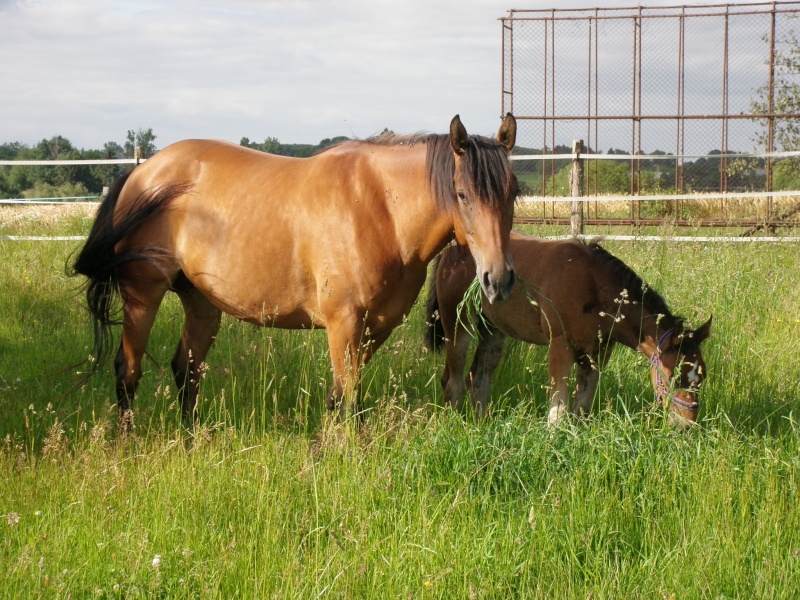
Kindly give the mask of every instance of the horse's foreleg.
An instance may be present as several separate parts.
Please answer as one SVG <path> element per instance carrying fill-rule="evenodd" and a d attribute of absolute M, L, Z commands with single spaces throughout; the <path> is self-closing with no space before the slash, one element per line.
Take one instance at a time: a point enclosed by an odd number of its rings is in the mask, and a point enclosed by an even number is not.
<path fill-rule="evenodd" d="M 577 361 L 576 384 L 576 396 L 573 408 L 574 414 L 581 416 L 587 415 L 591 410 L 599 381 L 600 371 L 606 365 L 615 345 L 613 341 L 608 341 L 602 350 L 596 354 L 591 356 L 584 355 Z"/>
<path fill-rule="evenodd" d="M 142 373 L 141 364 L 153 324 L 161 301 L 166 291 L 164 288 L 154 288 L 146 292 L 133 291 L 129 289 L 122 289 L 123 305 L 123 328 L 121 344 L 115 360 L 116 392 L 119 414 L 119 427 L 125 433 L 133 428 L 132 413 L 130 408 Z"/>
<path fill-rule="evenodd" d="M 493 326 L 488 328 L 482 328 L 480 334 L 481 336 L 469 374 L 469 383 L 473 406 L 477 414 L 481 418 L 486 414 L 488 399 L 490 392 L 493 373 L 501 360 L 504 343 L 506 336 Z"/>
<path fill-rule="evenodd" d="M 328 342 L 333 371 L 333 383 L 326 404 L 329 411 L 339 409 L 340 417 L 345 418 L 351 414 L 360 413 L 360 371 L 375 352 L 389 336 L 390 331 L 375 336 L 364 331 L 363 319 L 352 319 L 347 321 L 340 320 L 327 323 Z"/>
<path fill-rule="evenodd" d="M 590 413 L 599 379 L 599 366 L 597 363 L 597 357 L 584 355 L 577 360 L 576 379 L 575 400 L 573 406 L 573 413 L 579 416 L 585 416 Z"/>
<path fill-rule="evenodd" d="M 572 351 L 562 337 L 551 341 L 549 352 L 549 360 L 548 364 L 550 395 L 551 402 L 548 417 L 548 424 L 553 425 L 558 423 L 563 417 L 567 409 L 569 386 L 569 376 L 575 359 Z"/>
<path fill-rule="evenodd" d="M 185 426 L 193 426 L 199 383 L 203 376 L 203 367 L 207 355 L 218 331 L 221 319 L 221 311 L 194 287 L 187 291 L 180 291 L 179 295 L 185 312 L 185 320 L 182 335 L 171 364 L 181 402 L 182 416 Z"/>

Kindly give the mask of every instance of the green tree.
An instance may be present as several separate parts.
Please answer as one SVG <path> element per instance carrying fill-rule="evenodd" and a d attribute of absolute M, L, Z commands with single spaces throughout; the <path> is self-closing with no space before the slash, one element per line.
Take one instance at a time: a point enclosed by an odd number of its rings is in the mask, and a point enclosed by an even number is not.
<path fill-rule="evenodd" d="M 273 154 L 278 154 L 281 148 L 281 144 L 277 138 L 271 137 L 267 137 L 261 146 L 261 151 Z"/>
<path fill-rule="evenodd" d="M 105 143 L 101 152 L 104 159 L 124 158 L 125 154 L 125 148 L 121 146 L 117 143 L 113 141 L 110 141 Z"/>
<path fill-rule="evenodd" d="M 785 159 L 777 162 L 773 165 L 773 189 L 777 191 L 782 190 L 796 190 L 800 189 L 800 168 L 798 168 L 798 163 L 796 159 Z"/>
<path fill-rule="evenodd" d="M 65 183 L 59 185 L 49 184 L 42 181 L 36 181 L 33 186 L 22 193 L 23 198 L 69 198 L 87 196 L 91 194 L 83 182 Z"/>
<path fill-rule="evenodd" d="M 88 172 L 88 167 L 73 165 L 59 165 L 57 166 L 42 166 L 28 167 L 29 183 L 20 190 L 31 188 L 35 182 L 41 182 L 56 187 L 83 180 Z M 74 147 L 70 141 L 62 136 L 58 135 L 48 139 L 44 139 L 31 149 L 31 158 L 35 160 L 76 160 L 81 158 L 81 152 Z M 25 158 L 21 156 L 17 158 Z"/>
<path fill-rule="evenodd" d="M 100 194 L 103 187 L 110 187 L 112 183 L 130 169 L 130 165 L 124 164 L 120 165 L 94 165 L 88 166 L 89 172 L 88 176 L 83 181 L 87 188 L 94 194 Z M 88 159 L 116 159 L 125 157 L 125 148 L 112 140 L 104 144 L 102 149 L 98 150 L 87 150 L 83 151 L 83 158 Z"/>
<path fill-rule="evenodd" d="M 48 160 L 69 159 L 66 157 L 75 157 L 78 151 L 74 148 L 69 140 L 59 135 L 53 137 L 48 140 L 44 139 L 39 142 L 33 150 L 38 160 Z"/>
<path fill-rule="evenodd" d="M 249 137 L 242 137 L 239 145 L 260 151 L 278 155 L 294 157 L 309 157 L 325 147 L 351 139 L 343 136 L 331 138 L 322 139 L 318 145 L 304 144 L 282 144 L 277 138 L 271 137 L 267 137 L 263 143 L 251 142 Z"/>
<path fill-rule="evenodd" d="M 774 56 L 774 74 L 772 92 L 772 106 L 770 106 L 770 88 L 768 83 L 757 89 L 757 98 L 751 101 L 751 112 L 766 115 L 772 113 L 778 115 L 800 113 L 800 47 L 795 29 L 789 29 L 787 33 L 776 40 Z M 800 149 L 800 120 L 792 117 L 780 117 L 773 118 L 773 132 L 774 146 L 776 150 L 790 151 Z M 764 148 L 769 148 L 769 120 L 765 118 L 757 120 L 764 127 L 755 141 Z M 800 174 L 800 161 L 793 157 L 788 164 L 784 164 L 782 169 L 792 169 Z M 788 18 L 796 18 L 794 14 Z"/>
<path fill-rule="evenodd" d="M 134 149 L 138 146 L 141 150 L 141 158 L 148 158 L 154 155 L 157 150 L 154 142 L 157 136 L 153 132 L 152 127 L 145 130 L 140 128 L 136 131 L 128 130 L 126 140 L 124 146 L 124 152 L 126 157 L 130 158 L 134 158 Z"/>
<path fill-rule="evenodd" d="M 585 161 L 590 164 L 584 166 L 585 186 L 585 195 L 630 195 L 630 164 L 626 161 L 603 161 Z M 570 163 L 560 169 L 553 177 L 548 177 L 546 195 L 552 195 L 554 187 L 556 196 L 570 196 L 569 176 L 572 168 Z"/>

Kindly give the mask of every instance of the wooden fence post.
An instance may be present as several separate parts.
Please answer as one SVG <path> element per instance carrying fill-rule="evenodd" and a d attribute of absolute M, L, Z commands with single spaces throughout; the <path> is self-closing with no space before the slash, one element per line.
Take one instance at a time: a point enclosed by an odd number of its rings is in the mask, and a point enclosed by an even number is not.
<path fill-rule="evenodd" d="M 573 144 L 572 151 L 575 156 L 572 162 L 572 166 L 569 178 L 570 192 L 573 198 L 583 197 L 583 159 L 579 156 L 583 151 L 583 140 L 573 140 Z M 572 205 L 570 219 L 570 233 L 572 237 L 576 237 L 584 232 L 583 205 L 583 200 L 573 200 Z"/>

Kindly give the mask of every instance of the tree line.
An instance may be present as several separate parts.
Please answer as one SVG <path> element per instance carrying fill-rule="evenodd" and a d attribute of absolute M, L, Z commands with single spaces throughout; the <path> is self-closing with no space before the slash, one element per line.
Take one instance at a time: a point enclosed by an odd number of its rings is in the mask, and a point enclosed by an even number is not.
<path fill-rule="evenodd" d="M 713 150 L 703 157 L 677 165 L 675 159 L 666 158 L 666 153 L 656 150 L 638 163 L 635 169 L 631 169 L 631 161 L 586 160 L 584 166 L 586 195 L 623 195 L 633 193 L 647 195 L 682 193 L 709 193 L 721 191 L 724 174 L 726 192 L 746 192 L 766 190 L 766 159 L 747 156 L 743 153 L 727 152 L 741 157 L 729 157 L 723 162 L 721 150 Z M 570 196 L 569 176 L 571 169 L 571 159 L 549 161 L 515 161 L 514 166 L 519 179 L 522 195 Z M 790 158 L 772 162 L 772 190 L 800 190 L 800 170 L 797 159 Z M 572 147 L 557 145 L 552 149 L 515 147 L 514 155 L 571 154 Z M 606 154 L 629 155 L 627 151 L 610 148 Z M 594 154 L 594 150 L 590 148 L 585 153 Z M 665 155 L 664 159 L 652 158 Z"/>
<path fill-rule="evenodd" d="M 587 179 L 586 193 L 590 195 L 641 193 L 646 194 L 664 194 L 678 192 L 720 192 L 721 169 L 726 168 L 727 191 L 758 191 L 766 189 L 766 165 L 764 159 L 744 157 L 735 159 L 728 158 L 724 167 L 718 150 L 713 150 L 705 157 L 685 162 L 678 173 L 674 159 L 649 159 L 641 162 L 639 169 L 632 173 L 630 161 L 587 161 L 585 172 Z M 0 166 L 0 198 L 63 198 L 101 195 L 102 190 L 131 167 L 122 165 Z M 135 148 L 140 147 L 142 158 L 148 158 L 157 151 L 153 129 L 129 130 L 123 143 L 107 142 L 102 149 L 79 150 L 66 138 L 58 136 L 43 140 L 31 147 L 17 142 L 0 144 L 0 160 L 59 160 L 133 158 Z M 549 161 L 514 161 L 523 195 L 569 195 L 569 175 L 571 160 Z M 241 138 L 240 145 L 260 151 L 292 157 L 308 157 L 331 145 L 350 139 L 344 136 L 322 139 L 318 144 L 286 144 L 273 137 L 268 137 L 262 142 L 255 142 L 246 137 Z M 773 163 L 773 190 L 800 190 L 800 172 L 796 160 L 788 159 Z M 571 154 L 571 147 L 557 145 L 553 149 L 545 148 L 545 154 Z M 516 147 L 515 154 L 543 154 L 541 148 Z M 607 154 L 628 154 L 612 148 Z M 657 151 L 648 156 L 664 156 L 664 152 Z"/>
<path fill-rule="evenodd" d="M 0 166 L 0 198 L 63 198 L 101 195 L 103 189 L 129 169 L 130 165 L 86 165 L 31 166 Z M 37 145 L 30 146 L 17 142 L 0 144 L 0 160 L 90 160 L 134 158 L 134 148 L 139 147 L 143 158 L 151 156 L 157 151 L 155 144 L 156 136 L 151 129 L 128 130 L 125 141 L 121 144 L 112 141 L 105 143 L 102 149 L 78 149 L 66 138 L 60 135 L 41 140 Z"/>
<path fill-rule="evenodd" d="M 69 198 L 101 195 L 103 189 L 131 168 L 128 164 L 115 165 L 4 166 L 0 166 L 0 198 Z M 158 151 L 155 142 L 157 137 L 151 128 L 128 131 L 126 138 L 122 144 L 113 141 L 105 143 L 101 149 L 78 149 L 66 138 L 59 135 L 30 146 L 17 142 L 0 144 L 0 160 L 88 160 L 134 158 L 134 148 L 139 147 L 142 158 L 148 158 Z M 307 157 L 330 145 L 349 139 L 344 136 L 324 139 L 318 144 L 282 144 L 275 138 L 269 137 L 262 143 L 252 142 L 246 137 L 241 138 L 240 145 L 269 153 L 298 157 Z"/>

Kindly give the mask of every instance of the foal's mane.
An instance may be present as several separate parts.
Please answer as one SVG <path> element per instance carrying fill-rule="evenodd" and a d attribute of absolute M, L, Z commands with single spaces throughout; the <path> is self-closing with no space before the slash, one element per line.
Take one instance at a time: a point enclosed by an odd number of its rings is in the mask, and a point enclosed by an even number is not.
<path fill-rule="evenodd" d="M 621 260 L 600 246 L 597 241 L 592 241 L 587 246 L 591 262 L 594 268 L 603 268 L 609 272 L 619 288 L 627 290 L 629 300 L 638 302 L 652 315 L 661 314 L 674 327 L 682 326 L 684 318 L 672 314 L 664 299 L 656 290 L 645 283 L 637 273 Z"/>
<path fill-rule="evenodd" d="M 517 195 L 517 181 L 509 160 L 507 148 L 498 140 L 478 135 L 470 135 L 468 145 L 462 157 L 462 166 L 467 196 L 476 200 L 481 199 L 493 209 L 499 212 L 504 209 L 506 200 Z M 426 158 L 426 179 L 439 207 L 444 211 L 456 210 L 457 198 L 454 182 L 455 163 L 449 135 L 419 132 L 411 134 L 396 134 L 392 132 L 384 132 L 378 135 L 355 142 L 383 146 L 413 146 L 424 143 L 427 147 Z M 321 154 L 332 148 L 354 142 L 345 141 L 321 150 Z"/>

